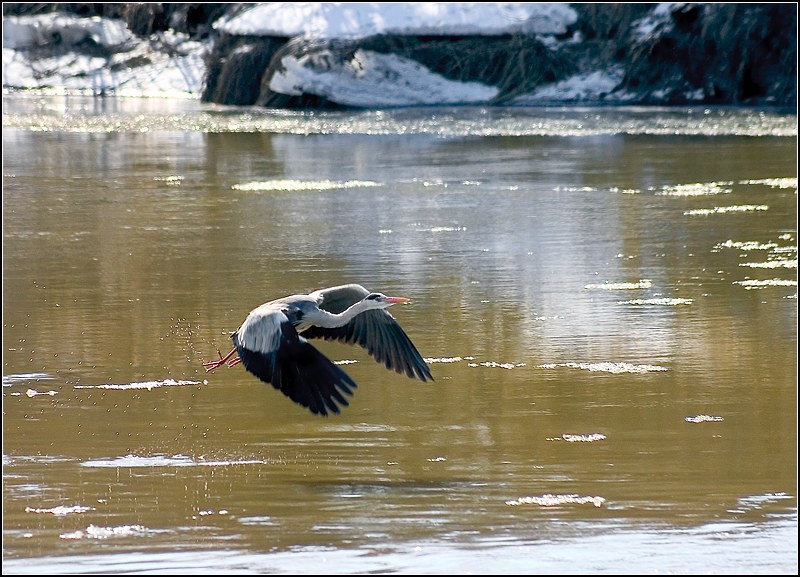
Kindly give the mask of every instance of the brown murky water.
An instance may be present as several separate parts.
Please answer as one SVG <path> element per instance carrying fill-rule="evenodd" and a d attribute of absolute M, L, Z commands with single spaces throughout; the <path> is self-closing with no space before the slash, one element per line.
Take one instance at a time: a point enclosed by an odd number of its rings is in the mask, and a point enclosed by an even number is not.
<path fill-rule="evenodd" d="M 797 572 L 797 117 L 757 111 L 633 109 L 533 110 L 441 109 L 311 114 L 206 108 L 196 103 L 4 97 L 3 160 L 3 569 L 15 573 L 148 572 L 296 573 Z M 230 348 L 229 336 L 251 308 L 276 297 L 349 282 L 414 300 L 391 310 L 429 362 L 436 382 L 422 384 L 388 372 L 355 347 L 316 343 L 360 384 L 342 415 L 317 418 L 237 367 L 205 374 L 200 362 Z"/>

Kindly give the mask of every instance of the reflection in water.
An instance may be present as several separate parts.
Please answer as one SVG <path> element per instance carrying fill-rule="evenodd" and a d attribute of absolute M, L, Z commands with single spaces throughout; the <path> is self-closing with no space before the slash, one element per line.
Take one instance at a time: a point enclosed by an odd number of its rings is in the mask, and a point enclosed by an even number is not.
<path fill-rule="evenodd" d="M 196 104 L 140 116 L 138 101 L 97 112 L 69 100 L 70 115 L 47 113 L 39 101 L 12 98 L 4 108 L 4 549 L 4 568 L 15 572 L 128 571 L 318 572 L 322 553 L 338 572 L 616 572 L 623 566 L 637 571 L 796 572 L 796 324 L 796 117 L 746 110 L 512 110 L 450 109 L 311 114 L 208 109 Z M 365 352 L 331 342 L 318 345 L 360 384 L 347 413 L 325 419 L 314 417 L 239 370 L 205 374 L 200 363 L 227 346 L 242 312 L 273 298 L 349 282 L 413 299 L 395 314 L 431 367 L 435 383 L 411 382 L 372 363 Z"/>

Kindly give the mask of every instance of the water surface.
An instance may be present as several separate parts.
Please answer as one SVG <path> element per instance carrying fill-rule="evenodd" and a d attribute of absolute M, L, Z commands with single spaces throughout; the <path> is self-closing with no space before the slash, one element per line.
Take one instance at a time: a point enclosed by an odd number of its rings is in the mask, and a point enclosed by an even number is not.
<path fill-rule="evenodd" d="M 191 102 L 7 97 L 4 101 L 3 272 L 4 571 L 19 573 L 141 572 L 314 573 L 412 572 L 797 573 L 797 224 L 796 117 L 768 111 L 719 109 L 433 109 L 322 113 L 223 109 Z M 206 374 L 200 364 L 231 347 L 229 337 L 252 308 L 272 298 L 349 282 L 413 300 L 391 310 L 430 364 L 436 382 L 422 383 L 386 371 L 357 347 L 316 343 L 360 384 L 342 415 L 318 418 L 237 367 Z"/>

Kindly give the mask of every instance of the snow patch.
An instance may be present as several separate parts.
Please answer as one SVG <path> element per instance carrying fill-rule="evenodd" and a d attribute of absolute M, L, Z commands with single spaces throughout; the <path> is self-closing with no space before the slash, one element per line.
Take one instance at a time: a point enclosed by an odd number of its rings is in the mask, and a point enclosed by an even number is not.
<path fill-rule="evenodd" d="M 597 71 L 586 74 L 576 75 L 559 82 L 542 86 L 531 93 L 518 97 L 511 102 L 515 105 L 531 105 L 552 102 L 598 101 L 606 99 L 620 84 L 623 78 L 623 70 L 611 70 L 609 71 Z M 615 96 L 614 100 L 625 100 L 626 96 Z"/>
<path fill-rule="evenodd" d="M 281 60 L 284 70 L 275 72 L 270 81 L 270 91 L 293 96 L 307 93 L 323 96 L 343 105 L 356 107 L 478 103 L 488 101 L 498 94 L 497 88 L 478 83 L 465 83 L 447 80 L 415 61 L 391 54 L 384 54 L 358 49 L 350 60 L 339 65 L 328 51 L 302 57 L 286 56 Z"/>
<path fill-rule="evenodd" d="M 98 17 L 85 18 L 61 13 L 53 13 L 35 16 L 3 16 L 3 47 L 13 49 L 41 47 L 47 45 L 76 45 L 89 41 L 107 48 L 116 48 L 135 42 L 135 37 L 128 29 L 125 21 Z"/>
<path fill-rule="evenodd" d="M 297 2 L 293 3 L 261 3 L 232 17 L 224 17 L 214 23 L 214 28 L 227 34 L 241 35 L 289 37 L 300 36 L 318 38 L 356 38 L 382 34 L 450 36 L 469 35 L 498 35 L 516 33 L 543 35 L 558 35 L 566 33 L 567 27 L 577 21 L 577 13 L 566 4 L 556 3 L 448 3 L 426 2 L 392 3 L 325 3 Z"/>

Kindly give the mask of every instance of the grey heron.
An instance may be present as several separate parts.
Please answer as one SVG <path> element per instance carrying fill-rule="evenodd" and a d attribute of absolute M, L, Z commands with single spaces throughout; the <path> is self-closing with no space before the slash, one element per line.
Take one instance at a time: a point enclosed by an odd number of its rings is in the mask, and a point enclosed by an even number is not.
<path fill-rule="evenodd" d="M 308 338 L 323 338 L 361 346 L 378 362 L 397 372 L 422 381 L 433 380 L 430 369 L 406 333 L 386 309 L 394 304 L 409 302 L 407 298 L 387 296 L 381 293 L 371 292 L 357 284 L 347 284 L 277 299 L 261 305 L 250 312 L 242 324 L 231 336 L 234 346 L 227 356 L 202 364 L 208 373 L 224 365 L 231 367 L 241 363 L 245 369 L 315 414 L 327 415 L 329 411 L 339 414 L 341 406 L 349 405 L 343 394 L 353 395 L 354 380 L 310 343 Z"/>

